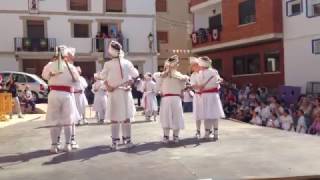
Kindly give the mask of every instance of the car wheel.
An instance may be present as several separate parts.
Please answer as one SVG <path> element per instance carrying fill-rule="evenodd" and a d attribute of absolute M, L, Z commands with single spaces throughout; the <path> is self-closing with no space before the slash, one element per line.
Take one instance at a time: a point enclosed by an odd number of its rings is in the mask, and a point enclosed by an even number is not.
<path fill-rule="evenodd" d="M 32 91 L 32 94 L 34 98 L 36 104 L 37 103 L 39 102 L 39 95 L 35 92 Z"/>

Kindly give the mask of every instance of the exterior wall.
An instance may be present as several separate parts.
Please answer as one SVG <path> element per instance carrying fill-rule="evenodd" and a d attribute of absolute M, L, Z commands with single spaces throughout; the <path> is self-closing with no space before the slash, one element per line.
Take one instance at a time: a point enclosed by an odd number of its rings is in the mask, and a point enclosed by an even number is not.
<path fill-rule="evenodd" d="M 0 10 L 0 20 L 6 28 L 1 28 L 0 39 L 0 53 L 8 53 L 15 54 L 14 45 L 14 37 L 25 37 L 25 32 L 24 21 L 27 19 L 45 19 L 45 33 L 48 38 L 56 38 L 57 45 L 64 44 L 77 48 L 77 56 L 80 61 L 96 61 L 102 58 L 102 54 L 92 53 L 92 40 L 96 35 L 99 30 L 99 24 L 102 22 L 115 22 L 120 23 L 120 29 L 124 37 L 129 39 L 129 50 L 128 59 L 136 59 L 131 54 L 139 53 L 143 55 L 141 59 L 146 64 L 144 69 L 151 72 L 152 66 L 146 61 L 149 57 L 149 43 L 147 37 L 150 32 L 156 35 L 155 26 L 155 0 L 125 0 L 125 12 L 117 13 L 108 13 L 104 12 L 104 0 L 89 0 L 89 11 L 72 11 L 68 10 L 68 0 L 39 1 L 39 14 L 30 14 L 28 10 L 28 0 L 2 0 Z M 72 38 L 72 23 L 77 21 L 81 22 L 85 21 L 89 23 L 89 27 L 91 33 L 89 38 Z M 38 54 L 33 52 L 19 52 L 20 59 L 37 59 Z M 40 53 L 47 59 L 51 57 L 52 53 Z M 154 70 L 157 66 L 156 56 L 154 54 L 153 58 Z M 157 44 L 155 40 L 154 45 Z"/>
<path fill-rule="evenodd" d="M 0 54 L 0 71 L 18 71 L 19 69 L 19 62 L 17 61 L 16 60 L 15 56 L 12 54 Z"/>
<path fill-rule="evenodd" d="M 303 3 L 303 12 L 299 15 L 288 17 L 286 14 L 286 0 L 282 0 L 284 9 L 283 12 L 284 21 L 283 19 L 284 31 L 284 40 L 285 62 L 285 83 L 286 85 L 302 87 L 302 93 L 306 92 L 306 88 L 307 82 L 320 82 L 320 73 L 319 69 L 320 65 L 320 55 L 312 54 L 312 40 L 316 39 L 320 39 L 320 35 L 319 28 L 320 21 L 319 17 L 309 18 L 306 13 L 307 10 L 306 1 L 302 1 Z"/>
<path fill-rule="evenodd" d="M 191 42 L 190 35 L 192 31 L 192 15 L 189 11 L 189 4 L 187 0 L 167 0 L 167 12 L 157 12 L 157 31 L 168 31 L 168 44 L 164 44 L 160 43 L 160 48 L 158 59 L 159 66 L 163 66 L 165 60 L 169 57 L 175 54 L 179 55 L 181 63 L 181 67 L 180 70 L 187 74 L 188 70 L 188 63 L 189 65 L 188 57 L 192 55 L 187 52 L 174 53 L 173 50 L 191 50 Z"/>
<path fill-rule="evenodd" d="M 224 79 L 238 85 L 243 85 L 251 83 L 255 86 L 264 86 L 272 88 L 276 88 L 280 85 L 284 85 L 284 75 L 283 71 L 284 67 L 283 58 L 284 58 L 283 53 L 283 41 L 272 42 L 243 47 L 239 48 L 235 48 L 221 51 L 204 53 L 198 55 L 204 55 L 208 56 L 213 59 L 222 59 L 222 72 L 220 72 Z M 242 75 L 234 75 L 233 58 L 236 56 L 248 55 L 251 54 L 260 54 L 260 73 L 256 74 Z M 264 53 L 271 51 L 280 51 L 280 72 L 270 73 L 265 73 L 264 57 Z"/>
<path fill-rule="evenodd" d="M 239 25 L 239 1 L 223 0 L 217 4 L 221 3 L 222 13 L 222 30 L 220 34 L 220 41 L 210 42 L 194 46 L 195 48 L 215 44 L 223 43 L 253 37 L 259 36 L 272 33 L 282 33 L 282 18 L 280 18 L 282 13 L 282 6 L 281 1 L 277 0 L 256 0 L 256 22 L 248 24 L 243 25 Z M 204 14 L 209 14 L 213 15 L 212 10 L 214 6 L 209 7 L 198 10 L 194 12 L 195 17 L 201 17 L 200 22 L 196 22 L 197 18 L 195 20 L 195 30 L 198 30 L 198 28 L 208 28 L 208 23 L 201 23 L 208 20 L 209 15 L 205 17 Z M 217 12 L 219 12 L 219 7 Z"/>

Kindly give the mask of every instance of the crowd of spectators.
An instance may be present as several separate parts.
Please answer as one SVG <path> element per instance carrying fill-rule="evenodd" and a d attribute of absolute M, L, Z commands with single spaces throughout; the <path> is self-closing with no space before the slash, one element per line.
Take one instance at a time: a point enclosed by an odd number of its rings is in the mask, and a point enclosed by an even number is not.
<path fill-rule="evenodd" d="M 300 133 L 304 133 L 320 135 L 320 97 L 308 95 L 301 95 L 296 103 L 286 103 L 277 92 L 264 87 L 253 88 L 251 84 L 238 88 L 235 85 L 226 83 L 221 87 L 221 97 L 227 118 L 237 119 L 238 120 L 255 125 L 281 129 L 288 131 L 294 131 Z"/>

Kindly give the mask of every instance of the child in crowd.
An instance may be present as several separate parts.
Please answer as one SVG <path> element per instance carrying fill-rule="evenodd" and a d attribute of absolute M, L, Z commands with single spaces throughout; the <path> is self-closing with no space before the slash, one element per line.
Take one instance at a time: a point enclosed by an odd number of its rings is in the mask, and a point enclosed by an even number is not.
<path fill-rule="evenodd" d="M 193 97 L 195 93 L 194 93 L 190 84 L 188 82 L 187 85 L 183 92 L 183 108 L 184 112 L 193 112 Z"/>
<path fill-rule="evenodd" d="M 269 117 L 271 118 L 268 118 L 266 126 L 268 127 L 275 128 L 280 128 L 280 123 L 278 117 L 276 113 L 271 113 L 273 114 Z"/>
<path fill-rule="evenodd" d="M 34 98 L 29 86 L 27 85 L 25 88 L 23 95 L 23 96 L 25 103 L 25 109 L 27 109 L 29 105 L 31 106 L 32 110 L 32 112 L 35 112 L 35 105 Z"/>
<path fill-rule="evenodd" d="M 304 111 L 300 109 L 297 113 L 298 113 L 298 120 L 296 128 L 296 132 L 301 133 L 306 133 L 307 129 L 306 123 L 304 115 Z"/>
<path fill-rule="evenodd" d="M 284 110 L 284 112 L 282 116 L 280 116 L 281 127 L 283 130 L 290 131 L 294 131 L 293 124 L 294 123 L 291 115 L 290 114 L 288 109 Z M 278 116 L 278 113 L 277 114 Z"/>
<path fill-rule="evenodd" d="M 268 121 L 271 117 L 271 111 L 269 106 L 266 106 L 268 105 L 264 102 L 261 102 L 261 112 L 260 114 L 262 122 L 264 125 L 267 124 L 267 119 Z"/>
<path fill-rule="evenodd" d="M 251 112 L 252 116 L 252 118 L 250 122 L 251 124 L 261 126 L 262 125 L 262 121 L 259 115 L 259 112 L 254 109 L 256 108 L 252 108 Z"/>

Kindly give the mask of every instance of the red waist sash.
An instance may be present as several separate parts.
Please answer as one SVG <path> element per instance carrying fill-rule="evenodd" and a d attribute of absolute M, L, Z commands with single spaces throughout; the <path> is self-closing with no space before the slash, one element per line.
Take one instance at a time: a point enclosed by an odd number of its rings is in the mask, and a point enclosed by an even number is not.
<path fill-rule="evenodd" d="M 201 91 L 200 94 L 213 93 L 219 93 L 219 89 L 217 88 L 209 88 L 211 89 L 206 89 Z"/>
<path fill-rule="evenodd" d="M 59 91 L 67 92 L 72 93 L 73 92 L 73 88 L 69 86 L 56 86 L 52 85 L 54 86 L 49 86 L 49 88 L 52 92 L 52 90 Z"/>

